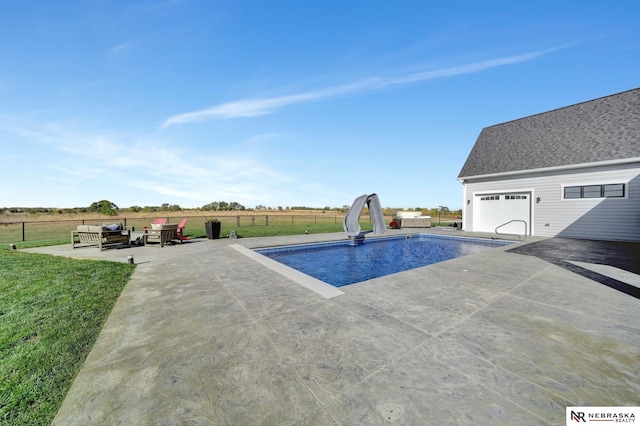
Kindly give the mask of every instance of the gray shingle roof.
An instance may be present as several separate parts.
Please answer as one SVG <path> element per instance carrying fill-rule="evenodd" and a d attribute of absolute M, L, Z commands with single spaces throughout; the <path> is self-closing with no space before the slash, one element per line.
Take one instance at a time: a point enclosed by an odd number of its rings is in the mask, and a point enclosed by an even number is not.
<path fill-rule="evenodd" d="M 636 157 L 640 157 L 640 88 L 624 92 L 504 123 L 485 128 L 480 134 L 459 175 L 460 178 L 482 175 L 545 168 Z"/>

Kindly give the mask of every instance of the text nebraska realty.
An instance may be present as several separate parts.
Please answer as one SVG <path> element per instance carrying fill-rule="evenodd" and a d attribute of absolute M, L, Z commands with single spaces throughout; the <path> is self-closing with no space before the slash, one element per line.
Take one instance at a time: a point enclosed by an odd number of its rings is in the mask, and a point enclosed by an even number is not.
<path fill-rule="evenodd" d="M 634 413 L 591 413 L 577 412 L 571 411 L 571 419 L 577 422 L 598 421 L 620 422 L 631 423 L 635 423 L 635 417 Z M 586 413 L 586 419 L 584 418 Z"/>

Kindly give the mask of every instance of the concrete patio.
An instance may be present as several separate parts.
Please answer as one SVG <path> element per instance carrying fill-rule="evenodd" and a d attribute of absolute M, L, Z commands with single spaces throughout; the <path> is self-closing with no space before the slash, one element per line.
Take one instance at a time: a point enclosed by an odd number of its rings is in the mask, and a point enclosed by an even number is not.
<path fill-rule="evenodd" d="M 136 425 L 249 425 L 518 424 L 522 425 L 565 424 L 566 406 L 640 406 L 640 300 L 536 256 L 508 252 L 512 247 L 497 248 L 461 258 L 341 288 L 343 295 L 327 299 L 234 249 L 238 245 L 250 248 L 342 239 L 345 233 L 233 240 L 194 240 L 181 245 L 100 251 L 90 248 L 71 250 L 70 245 L 33 249 L 29 251 L 76 257 L 126 262 L 130 254 L 138 265 L 54 421 L 53 425 L 119 424 Z M 575 261 L 580 262 L 579 250 L 573 250 Z M 455 235 L 474 236 L 462 231 Z M 583 262 L 597 263 L 592 257 Z"/>

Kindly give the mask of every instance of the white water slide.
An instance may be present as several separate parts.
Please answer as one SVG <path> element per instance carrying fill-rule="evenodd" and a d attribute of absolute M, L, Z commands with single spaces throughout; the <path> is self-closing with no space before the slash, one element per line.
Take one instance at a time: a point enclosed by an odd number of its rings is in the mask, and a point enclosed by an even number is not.
<path fill-rule="evenodd" d="M 381 205 L 377 194 L 368 195 L 364 194 L 356 198 L 344 218 L 343 223 L 344 230 L 349 238 L 362 236 L 359 221 L 360 216 L 364 208 L 365 204 L 368 206 L 369 213 L 373 224 L 373 232 L 376 234 L 386 234 L 386 225 L 383 217 Z"/>

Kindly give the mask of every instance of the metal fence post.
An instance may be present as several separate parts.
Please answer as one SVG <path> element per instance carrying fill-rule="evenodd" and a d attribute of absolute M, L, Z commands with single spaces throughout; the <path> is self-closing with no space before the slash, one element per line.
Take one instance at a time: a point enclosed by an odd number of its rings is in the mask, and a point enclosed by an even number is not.
<path fill-rule="evenodd" d="M 26 241 L 25 236 L 25 222 L 22 222 L 22 240 L 23 242 Z"/>

